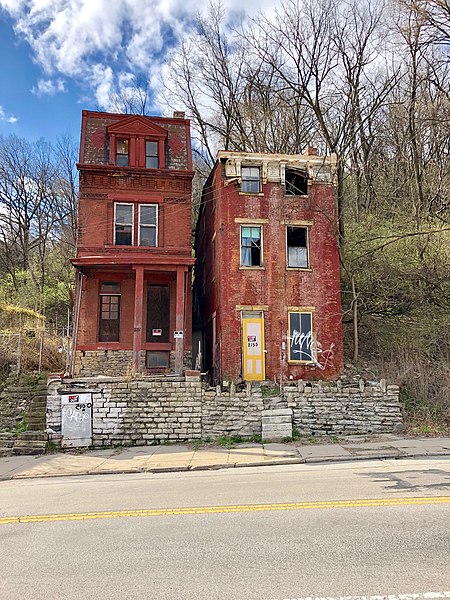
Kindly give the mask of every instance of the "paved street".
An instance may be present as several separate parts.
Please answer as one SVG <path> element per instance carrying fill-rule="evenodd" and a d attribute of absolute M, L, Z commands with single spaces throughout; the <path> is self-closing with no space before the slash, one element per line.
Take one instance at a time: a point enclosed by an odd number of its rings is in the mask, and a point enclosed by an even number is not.
<path fill-rule="evenodd" d="M 176 473 L 109 475 L 13 480 L 0 482 L 0 599 L 149 598 L 162 599 L 281 600 L 287 598 L 391 595 L 439 592 L 443 599 L 450 588 L 450 459 L 378 460 L 328 464 L 308 464 Z"/>

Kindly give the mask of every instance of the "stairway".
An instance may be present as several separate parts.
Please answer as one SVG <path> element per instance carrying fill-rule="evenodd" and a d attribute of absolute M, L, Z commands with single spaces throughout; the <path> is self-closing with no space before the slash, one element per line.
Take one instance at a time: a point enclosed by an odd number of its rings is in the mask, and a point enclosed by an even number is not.
<path fill-rule="evenodd" d="M 285 438 L 292 438 L 292 409 L 287 407 L 287 400 L 282 396 L 272 396 L 264 398 L 263 403 L 264 408 L 262 412 L 262 437 L 263 441 L 280 439 Z"/>

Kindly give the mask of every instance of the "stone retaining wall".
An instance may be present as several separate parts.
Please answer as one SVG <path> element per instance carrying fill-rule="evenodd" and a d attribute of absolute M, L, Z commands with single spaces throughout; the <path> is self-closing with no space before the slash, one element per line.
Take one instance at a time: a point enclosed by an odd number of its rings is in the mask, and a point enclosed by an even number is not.
<path fill-rule="evenodd" d="M 100 375 L 105 375 L 111 377 L 117 377 L 129 375 L 133 372 L 133 350 L 85 350 L 76 352 L 75 361 L 75 372 L 78 377 L 94 377 Z M 190 350 L 184 351 L 184 368 L 190 369 L 192 364 L 192 354 Z M 174 371 L 175 355 L 175 351 L 170 351 L 170 369 Z M 140 364 L 141 362 L 141 370 L 145 372 L 145 351 L 141 351 Z"/>
<path fill-rule="evenodd" d="M 268 398 L 264 388 L 247 386 L 246 391 L 237 391 L 232 384 L 229 391 L 205 388 L 196 372 L 184 376 L 152 376 L 129 380 L 122 378 L 81 378 L 52 381 L 49 385 L 47 408 L 47 426 L 50 437 L 58 445 L 61 439 L 61 393 L 92 392 L 93 444 L 97 448 L 121 444 L 143 445 L 166 441 L 179 442 L 203 438 L 217 438 L 221 436 L 235 436 L 250 437 L 261 434 L 262 410 L 284 407 L 292 409 L 294 430 L 303 435 L 340 435 L 396 432 L 403 426 L 397 387 L 380 384 L 366 384 L 362 382 L 357 386 L 345 387 L 341 384 L 327 384 L 320 382 L 302 382 L 285 388 L 282 396 Z"/>

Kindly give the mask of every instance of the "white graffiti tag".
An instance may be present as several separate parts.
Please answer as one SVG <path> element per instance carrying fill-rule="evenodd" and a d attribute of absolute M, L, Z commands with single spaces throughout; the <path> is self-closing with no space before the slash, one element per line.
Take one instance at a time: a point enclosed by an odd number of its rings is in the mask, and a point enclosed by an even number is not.
<path fill-rule="evenodd" d="M 335 343 L 331 343 L 329 347 L 324 349 L 319 341 L 314 342 L 312 332 L 304 333 L 298 331 L 294 329 L 290 338 L 290 356 L 298 355 L 298 360 L 313 362 L 319 369 L 324 370 L 329 366 L 331 366 L 334 356 Z"/>

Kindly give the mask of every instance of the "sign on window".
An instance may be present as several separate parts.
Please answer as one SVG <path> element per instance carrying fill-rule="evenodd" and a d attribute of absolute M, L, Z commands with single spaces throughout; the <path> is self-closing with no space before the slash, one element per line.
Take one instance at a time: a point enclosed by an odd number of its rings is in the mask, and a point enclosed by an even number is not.
<path fill-rule="evenodd" d="M 289 312 L 289 341 L 288 360 L 291 362 L 310 362 L 314 361 L 313 333 L 312 330 L 312 313 L 306 312 Z"/>

